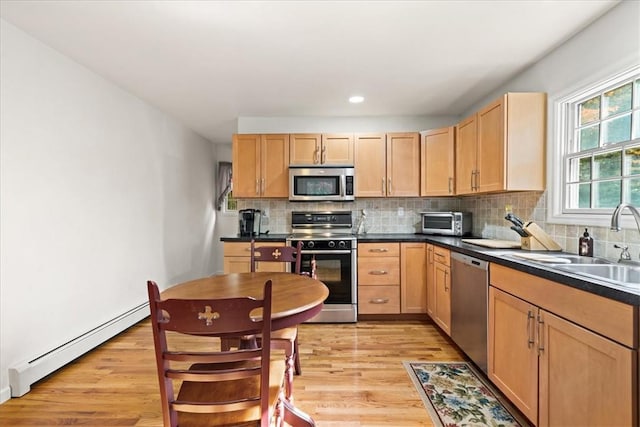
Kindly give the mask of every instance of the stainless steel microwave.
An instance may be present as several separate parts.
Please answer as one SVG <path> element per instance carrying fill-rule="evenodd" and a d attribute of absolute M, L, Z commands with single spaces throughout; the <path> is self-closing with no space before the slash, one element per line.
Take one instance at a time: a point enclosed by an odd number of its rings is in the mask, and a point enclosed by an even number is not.
<path fill-rule="evenodd" d="M 467 212 L 421 212 L 421 230 L 422 234 L 431 234 L 453 236 L 463 236 L 471 234 L 472 228 L 471 213 Z"/>
<path fill-rule="evenodd" d="M 355 175 L 353 167 L 289 167 L 289 201 L 354 201 L 355 184 L 354 179 Z"/>

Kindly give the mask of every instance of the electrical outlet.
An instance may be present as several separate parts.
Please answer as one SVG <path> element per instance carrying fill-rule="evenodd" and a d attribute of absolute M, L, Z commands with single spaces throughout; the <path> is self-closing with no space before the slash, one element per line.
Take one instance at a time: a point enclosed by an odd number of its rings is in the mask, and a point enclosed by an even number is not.
<path fill-rule="evenodd" d="M 505 214 L 513 213 L 512 212 L 512 205 L 510 204 L 506 204 L 505 207 Z"/>
<path fill-rule="evenodd" d="M 398 207 L 398 212 L 397 210 L 398 217 L 403 217 L 405 213 L 404 208 L 402 207 Z"/>

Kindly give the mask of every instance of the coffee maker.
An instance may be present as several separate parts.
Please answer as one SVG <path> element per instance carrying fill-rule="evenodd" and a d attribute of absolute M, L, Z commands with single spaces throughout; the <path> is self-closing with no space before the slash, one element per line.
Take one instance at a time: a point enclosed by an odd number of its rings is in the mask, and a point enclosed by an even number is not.
<path fill-rule="evenodd" d="M 261 216 L 261 210 L 257 209 L 243 209 L 239 211 L 239 230 L 240 236 L 244 237 L 253 236 L 257 236 L 260 234 Z"/>

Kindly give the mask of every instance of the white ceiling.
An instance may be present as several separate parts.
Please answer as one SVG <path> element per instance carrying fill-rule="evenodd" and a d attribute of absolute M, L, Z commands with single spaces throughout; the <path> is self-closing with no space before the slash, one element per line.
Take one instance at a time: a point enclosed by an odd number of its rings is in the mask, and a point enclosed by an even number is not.
<path fill-rule="evenodd" d="M 22 1 L 1 0 L 0 17 L 174 117 L 213 142 L 229 142 L 239 116 L 351 116 L 458 115 L 520 71 L 531 65 L 614 6 L 618 0 L 321 1 Z M 346 99 L 354 93 L 367 97 L 363 104 L 351 105 Z"/>

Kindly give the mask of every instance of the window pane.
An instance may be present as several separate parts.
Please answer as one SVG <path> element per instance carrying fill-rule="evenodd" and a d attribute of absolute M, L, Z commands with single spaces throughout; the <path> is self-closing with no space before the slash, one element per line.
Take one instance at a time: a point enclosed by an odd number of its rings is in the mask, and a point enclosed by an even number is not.
<path fill-rule="evenodd" d="M 640 79 L 637 79 L 635 82 L 635 90 L 634 103 L 634 107 L 640 107 Z"/>
<path fill-rule="evenodd" d="M 579 137 L 580 141 L 579 142 L 580 151 L 584 151 L 590 149 L 599 147 L 599 136 L 600 126 L 599 124 L 586 128 L 581 129 Z"/>
<path fill-rule="evenodd" d="M 624 163 L 624 175 L 636 175 L 640 174 L 640 146 L 636 147 L 632 147 L 625 150 Z"/>
<path fill-rule="evenodd" d="M 585 184 L 571 184 L 567 186 L 567 207 L 572 209 L 581 208 L 591 208 L 591 186 L 590 182 Z"/>
<path fill-rule="evenodd" d="M 600 179 L 621 176 L 622 155 L 622 151 L 615 151 L 594 156 L 593 177 L 595 179 Z"/>
<path fill-rule="evenodd" d="M 579 105 L 580 125 L 583 125 L 594 121 L 599 120 L 600 116 L 600 98 L 601 97 L 597 96 Z"/>
<path fill-rule="evenodd" d="M 631 140 L 631 116 L 630 114 L 607 121 L 603 121 L 603 144 L 608 144 Z"/>
<path fill-rule="evenodd" d="M 634 178 L 625 180 L 624 184 L 624 201 L 631 204 L 635 206 L 640 206 L 640 178 Z"/>
<path fill-rule="evenodd" d="M 621 201 L 621 180 L 614 180 L 616 181 L 595 182 L 593 183 L 594 201 L 594 208 L 615 208 Z"/>
<path fill-rule="evenodd" d="M 579 184 L 579 195 L 578 208 L 590 208 L 591 202 L 591 184 Z"/>
<path fill-rule="evenodd" d="M 627 111 L 631 110 L 632 90 L 632 83 L 630 83 L 605 93 L 603 96 L 602 118 L 604 118 Z"/>
<path fill-rule="evenodd" d="M 635 139 L 640 138 L 640 110 L 635 112 L 634 111 L 633 120 L 633 129 L 634 127 L 633 134 L 633 139 Z M 640 99 L 640 92 L 638 96 Z"/>
<path fill-rule="evenodd" d="M 591 180 L 591 157 L 575 158 L 571 159 L 569 164 L 567 181 L 570 182 L 582 181 L 582 182 Z"/>

